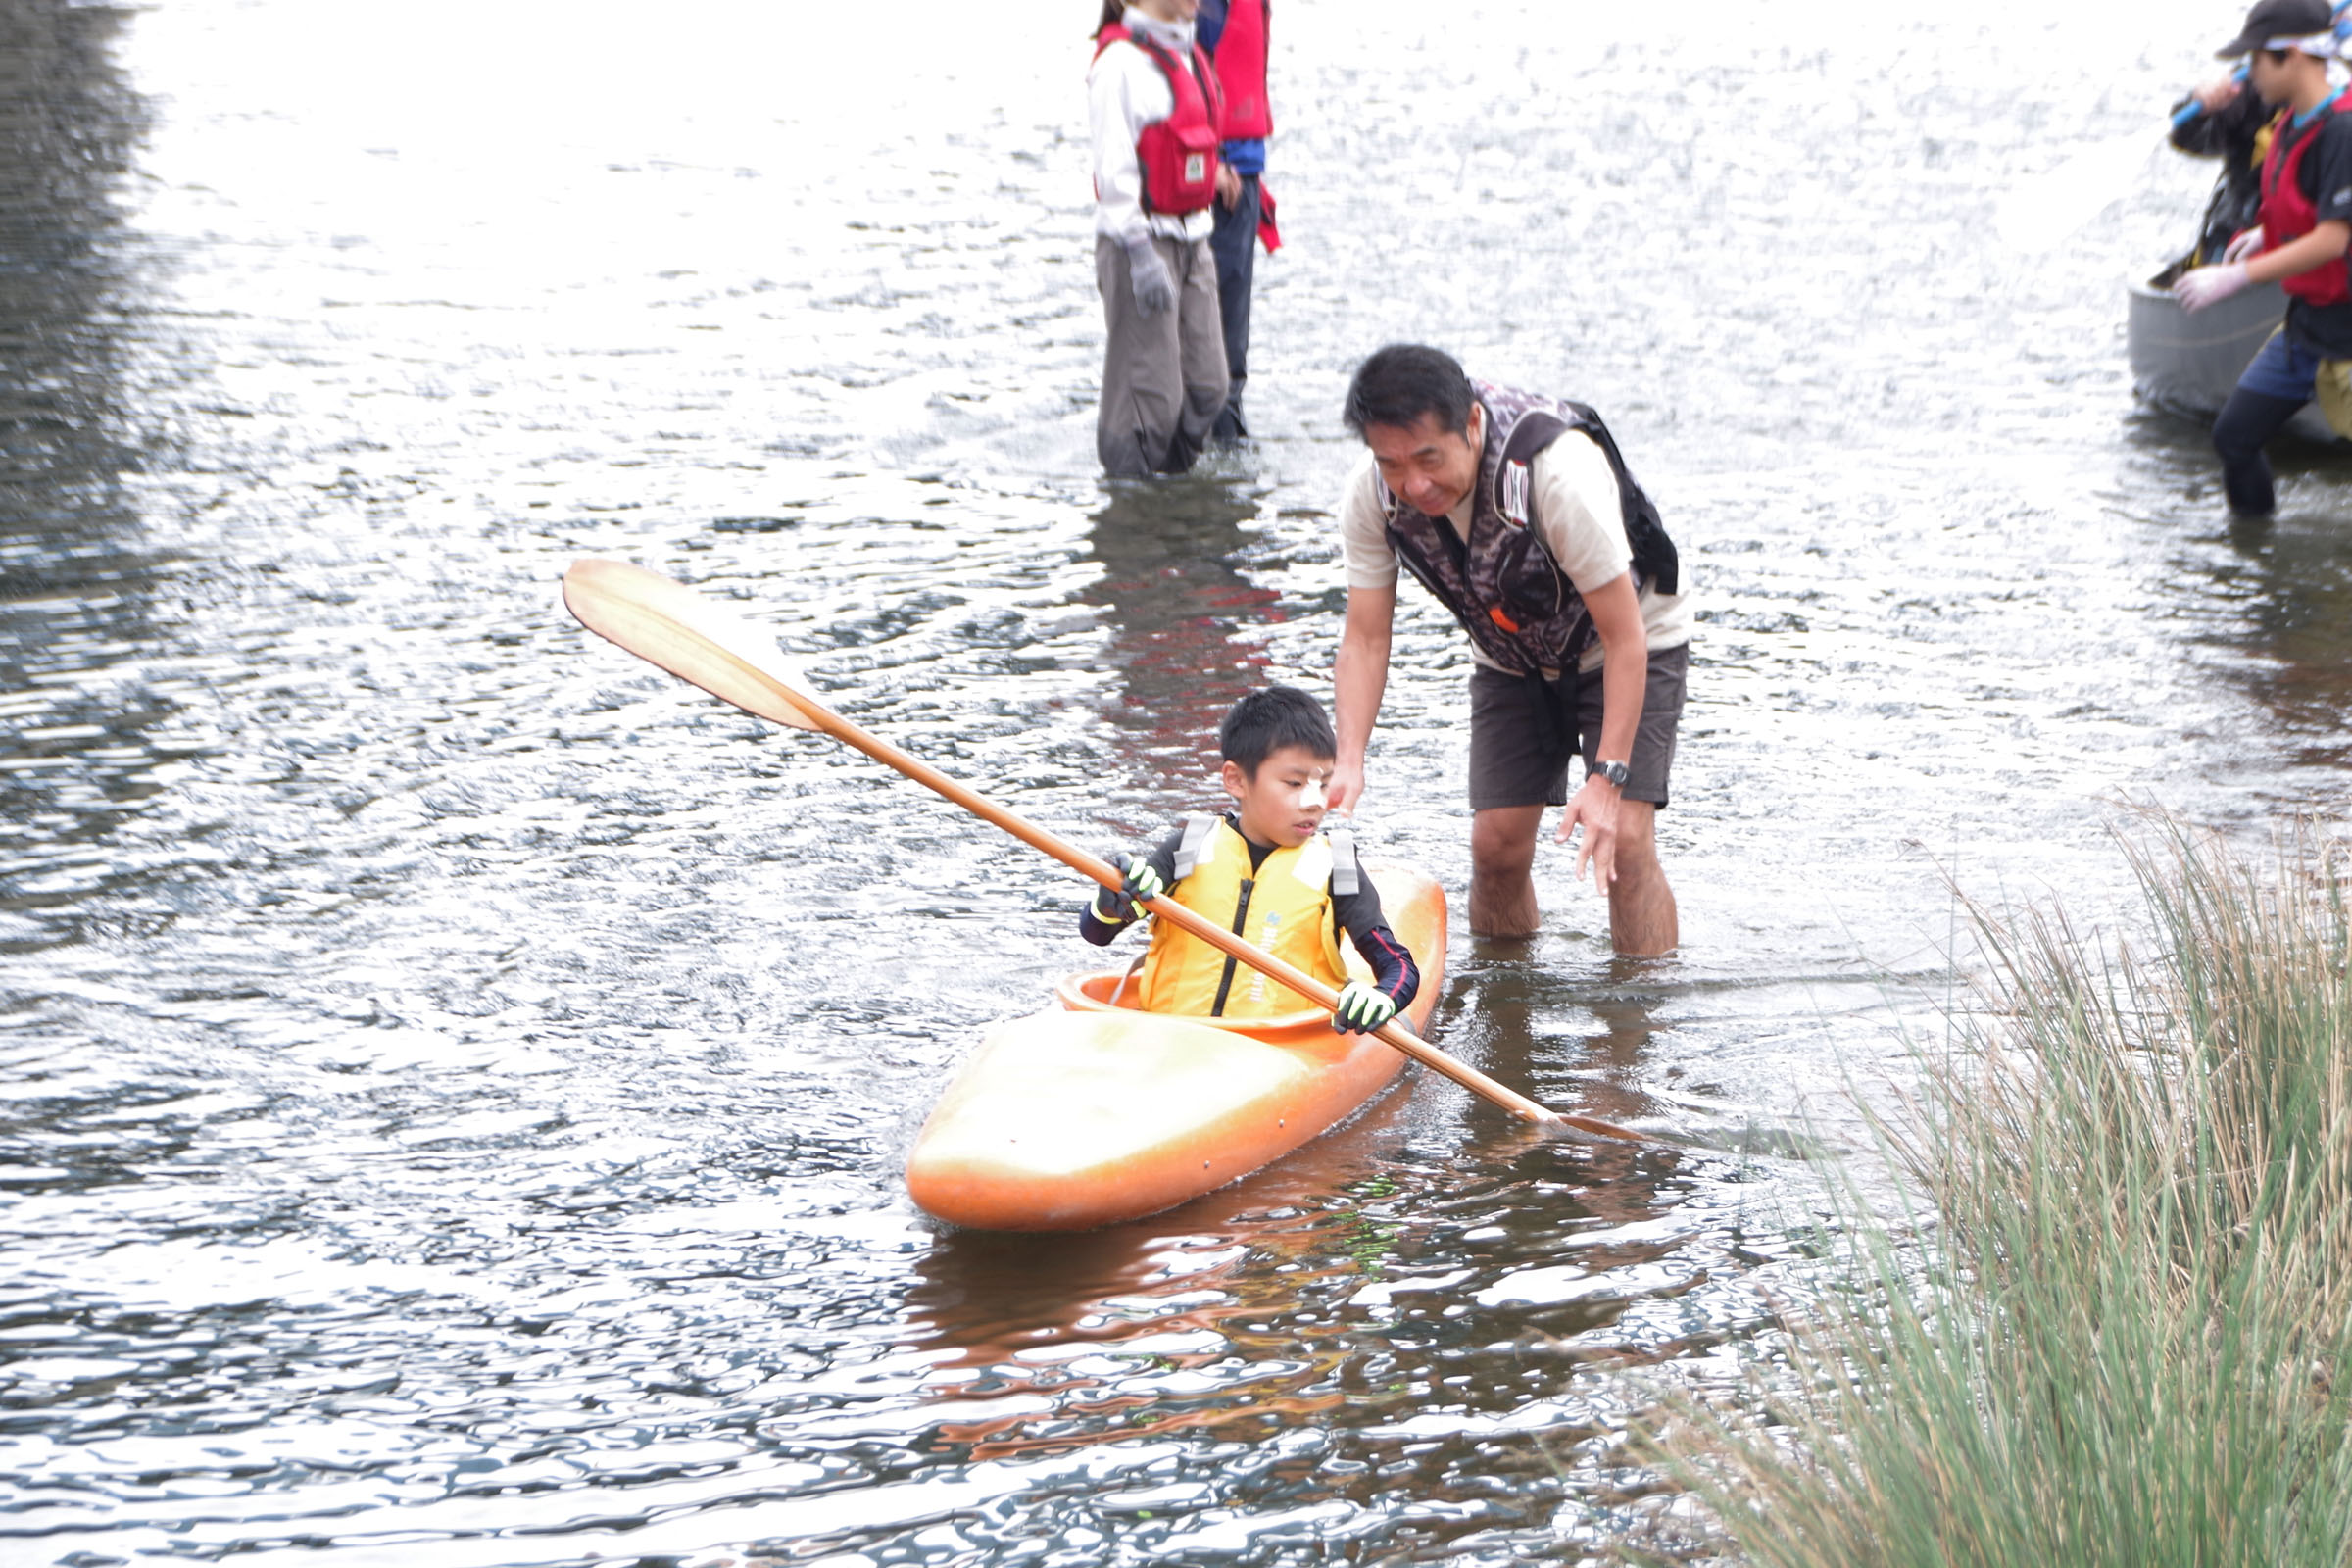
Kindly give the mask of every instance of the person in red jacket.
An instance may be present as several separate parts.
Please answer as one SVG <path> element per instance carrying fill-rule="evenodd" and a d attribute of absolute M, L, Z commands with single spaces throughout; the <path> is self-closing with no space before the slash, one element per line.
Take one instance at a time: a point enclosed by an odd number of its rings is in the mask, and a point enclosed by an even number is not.
<path fill-rule="evenodd" d="M 2192 269 L 2173 290 L 2192 314 L 2256 283 L 2278 281 L 2290 298 L 2282 329 L 2268 341 L 2243 373 L 2213 428 L 2228 501 L 2240 514 L 2267 515 L 2277 506 L 2273 474 L 2262 449 L 2314 395 L 2322 361 L 2352 358 L 2352 272 L 2346 266 L 2352 245 L 2352 113 L 2329 79 L 2328 63 L 2337 54 L 2328 0 L 2258 0 L 2238 36 L 2218 52 L 2223 59 L 2248 57 L 2248 84 L 2266 105 L 2285 111 L 2271 139 L 2260 176 L 2259 223 L 2232 239 L 2217 264 Z"/>
<path fill-rule="evenodd" d="M 1197 459 L 1228 398 L 1228 381 L 1210 236 L 1221 167 L 1222 91 L 1212 67 L 1194 32 L 1200 0 L 1105 0 L 1088 81 L 1097 201 L 1097 280 L 1105 305 L 1106 336 L 1103 387 L 1098 420 L 1098 455 L 1112 476 L 1186 472 Z"/>
<path fill-rule="evenodd" d="M 1200 41 L 1211 56 L 1223 90 L 1222 167 L 1211 248 L 1216 264 L 1222 332 L 1230 383 L 1229 397 L 1213 430 L 1214 439 L 1230 443 L 1248 439 L 1242 409 L 1246 381 L 1255 252 L 1261 241 L 1270 253 L 1280 242 L 1273 223 L 1273 202 L 1260 183 L 1273 122 L 1266 89 L 1270 0 L 1200 0 L 1197 26 Z"/>

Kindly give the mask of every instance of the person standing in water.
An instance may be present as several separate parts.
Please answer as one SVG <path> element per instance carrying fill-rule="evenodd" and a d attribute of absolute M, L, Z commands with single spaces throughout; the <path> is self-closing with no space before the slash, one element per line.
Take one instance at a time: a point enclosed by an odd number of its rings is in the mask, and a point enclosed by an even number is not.
<path fill-rule="evenodd" d="M 1347 589 L 1345 625 L 1334 668 L 1337 755 L 1327 793 L 1330 810 L 1351 810 L 1364 791 L 1366 750 L 1386 686 L 1399 565 L 1412 572 L 1458 620 L 1471 639 L 1469 780 L 1472 861 L 1469 919 L 1475 934 L 1511 937 L 1534 934 L 1540 915 L 1530 875 L 1545 806 L 1566 806 L 1556 839 L 1584 830 L 1578 875 L 1589 862 L 1608 902 L 1613 948 L 1626 956 L 1659 956 L 1679 945 L 1679 909 L 1655 850 L 1654 813 L 1665 806 L 1685 695 L 1690 617 L 1676 550 L 1598 415 L 1589 407 L 1470 380 L 1452 357 L 1424 345 L 1389 345 L 1364 360 L 1350 383 L 1343 418 L 1369 449 L 1343 492 L 1339 524 Z M 1586 771 L 1573 798 L 1567 790 L 1570 759 L 1581 756 Z"/>
<path fill-rule="evenodd" d="M 1199 0 L 1105 0 L 1097 31 L 1097 53 L 1088 78 L 1097 210 L 1096 267 L 1106 321 L 1104 375 L 1098 420 L 1098 456 L 1113 477 L 1184 472 L 1194 465 L 1227 400 L 1228 382 L 1210 235 L 1221 166 L 1222 94 L 1213 67 L 1195 37 Z"/>
<path fill-rule="evenodd" d="M 1262 188 L 1266 139 L 1273 129 L 1266 81 L 1271 0 L 1201 0 L 1197 25 L 1200 41 L 1211 57 L 1225 97 L 1221 170 L 1211 248 L 1215 258 L 1223 340 L 1230 384 L 1227 401 L 1213 428 L 1214 439 L 1232 444 L 1250 436 L 1241 409 L 1246 383 L 1255 252 L 1262 241 L 1269 254 L 1281 244 L 1274 225 L 1272 198 Z"/>
<path fill-rule="evenodd" d="M 2248 57 L 2248 85 L 2266 105 L 2286 111 L 2271 139 L 2260 176 L 2259 223 L 2231 239 L 2219 263 L 2191 270 L 2173 288 L 2187 311 L 2198 312 L 2255 283 L 2279 282 L 2290 298 L 2284 321 L 2248 366 L 2213 428 L 2229 505 L 2243 515 L 2268 515 L 2277 506 L 2273 474 L 2262 448 L 2314 397 L 2322 361 L 2352 358 L 2352 272 L 2345 256 L 2352 243 L 2352 120 L 2329 77 L 2328 63 L 2337 53 L 2328 0 L 2258 0 L 2238 36 L 2218 52 L 2222 59 Z"/>

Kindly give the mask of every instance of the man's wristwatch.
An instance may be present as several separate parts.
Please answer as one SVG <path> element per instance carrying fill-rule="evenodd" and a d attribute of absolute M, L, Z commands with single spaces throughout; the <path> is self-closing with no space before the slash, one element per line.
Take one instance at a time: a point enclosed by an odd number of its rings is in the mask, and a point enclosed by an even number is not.
<path fill-rule="evenodd" d="M 1588 768 L 1588 778 L 1597 777 L 1622 790 L 1628 781 L 1630 774 L 1629 763 L 1622 761 L 1597 760 Z"/>

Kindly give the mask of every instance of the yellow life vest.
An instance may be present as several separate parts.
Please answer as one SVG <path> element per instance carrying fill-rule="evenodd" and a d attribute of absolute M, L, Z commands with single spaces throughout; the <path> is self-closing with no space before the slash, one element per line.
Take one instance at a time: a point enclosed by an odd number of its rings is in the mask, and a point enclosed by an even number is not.
<path fill-rule="evenodd" d="M 1335 864 L 1341 864 L 1344 891 L 1353 890 L 1357 869 L 1351 843 L 1336 858 L 1333 837 L 1319 833 L 1298 847 L 1276 847 L 1253 870 L 1249 842 L 1223 817 L 1202 814 L 1189 818 L 1177 857 L 1176 879 L 1166 896 L 1337 989 L 1347 976 L 1331 898 Z M 1316 1004 L 1166 921 L 1155 922 L 1142 976 L 1140 1000 L 1146 1011 L 1237 1018 L 1268 1017 L 1312 1008 Z"/>

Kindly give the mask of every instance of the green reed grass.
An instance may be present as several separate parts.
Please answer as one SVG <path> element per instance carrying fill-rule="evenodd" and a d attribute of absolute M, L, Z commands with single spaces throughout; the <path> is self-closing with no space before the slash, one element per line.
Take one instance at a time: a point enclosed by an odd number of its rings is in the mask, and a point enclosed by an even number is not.
<path fill-rule="evenodd" d="M 1791 1305 L 1797 1393 L 1773 1395 L 1766 1423 L 1696 1411 L 1669 1451 L 1739 1553 L 1755 1563 L 1788 1567 L 2336 1568 L 2352 1559 L 2352 955 L 2344 892 L 2327 856 L 2303 843 L 2257 871 L 2176 824 L 2132 858 L 2153 922 L 2147 951 L 2107 956 L 2056 914 L 1977 922 L 1994 975 L 1899 1124 L 1884 1128 L 1906 1189 L 1936 1223 L 1908 1248 L 1869 1228 L 1849 1289 Z"/>

